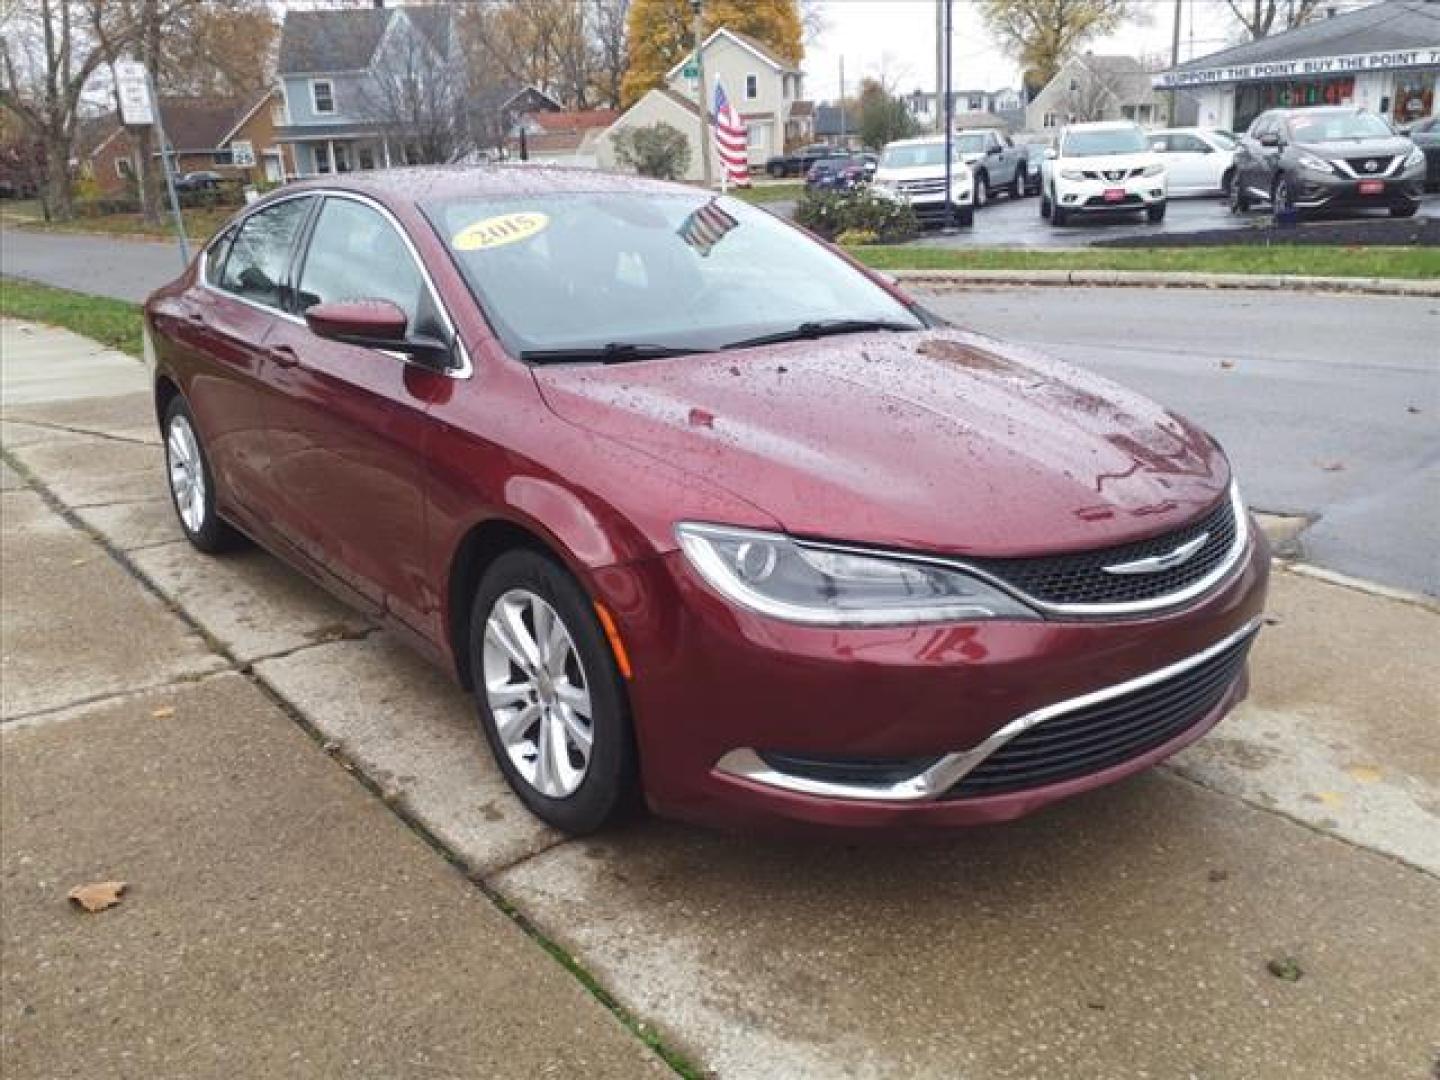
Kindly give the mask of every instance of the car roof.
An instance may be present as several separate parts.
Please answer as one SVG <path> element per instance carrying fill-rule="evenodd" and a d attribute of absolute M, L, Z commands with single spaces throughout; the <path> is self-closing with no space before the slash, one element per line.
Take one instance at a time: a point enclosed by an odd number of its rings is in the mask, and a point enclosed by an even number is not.
<path fill-rule="evenodd" d="M 584 193 L 695 194 L 693 187 L 632 175 L 566 167 L 519 164 L 497 165 L 460 165 L 414 166 L 322 176 L 284 185 L 285 193 L 314 189 L 341 190 L 410 202 L 463 197 L 509 197 L 548 194 Z"/>

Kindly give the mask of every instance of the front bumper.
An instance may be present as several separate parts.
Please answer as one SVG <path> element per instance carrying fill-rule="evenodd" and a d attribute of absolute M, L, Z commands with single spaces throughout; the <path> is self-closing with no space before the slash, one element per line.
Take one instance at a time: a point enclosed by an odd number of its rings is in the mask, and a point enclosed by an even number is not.
<path fill-rule="evenodd" d="M 858 629 L 800 626 L 750 614 L 719 598 L 695 576 L 679 553 L 608 573 L 601 597 L 617 615 L 636 671 L 630 690 L 647 798 L 657 814 L 721 826 L 762 826 L 784 821 L 843 827 L 948 827 L 1006 820 L 1151 766 L 1207 732 L 1246 692 L 1243 673 L 1230 681 L 1212 709 L 1157 745 L 1086 774 L 1001 793 L 954 796 L 954 765 L 988 745 L 994 750 L 998 733 L 1056 714 L 1080 700 L 1182 664 L 1253 627 L 1263 608 L 1270 556 L 1262 535 L 1252 527 L 1248 548 L 1229 576 L 1196 604 L 1153 617 L 1108 621 L 1011 621 Z M 849 790 L 776 782 L 787 756 L 919 763 L 908 775 L 896 774 L 894 790 Z M 947 761 L 947 770 L 916 782 L 937 761 Z"/>
<path fill-rule="evenodd" d="M 1327 174 L 1301 169 L 1295 173 L 1293 204 L 1299 210 L 1386 208 L 1416 203 L 1422 198 L 1425 181 L 1425 164 L 1421 163 L 1395 177 L 1364 177 L 1356 179 L 1336 174 Z M 1376 190 L 1361 192 L 1362 184 L 1373 186 Z"/>
<path fill-rule="evenodd" d="M 1163 174 L 1155 177 L 1134 177 L 1115 182 L 1100 180 L 1066 180 L 1058 177 L 1055 181 L 1055 204 L 1068 211 L 1081 212 L 1119 212 L 1140 210 L 1165 202 L 1167 195 L 1167 179 Z M 1117 201 L 1107 196 L 1107 192 L 1119 191 L 1124 194 Z"/>

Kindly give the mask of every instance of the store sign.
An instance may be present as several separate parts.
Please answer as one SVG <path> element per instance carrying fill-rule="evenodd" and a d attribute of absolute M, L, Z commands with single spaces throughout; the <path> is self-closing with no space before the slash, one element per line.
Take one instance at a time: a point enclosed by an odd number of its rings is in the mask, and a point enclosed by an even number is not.
<path fill-rule="evenodd" d="M 1440 46 L 1415 49 L 1237 65 L 1205 69 L 1166 72 L 1152 78 L 1153 87 L 1164 89 L 1252 81 L 1340 76 L 1362 72 L 1427 67 L 1440 67 Z"/>
<path fill-rule="evenodd" d="M 131 126 L 153 125 L 155 121 L 149 87 L 148 71 L 143 63 L 132 61 L 120 61 L 115 64 L 115 75 L 122 123 Z"/>

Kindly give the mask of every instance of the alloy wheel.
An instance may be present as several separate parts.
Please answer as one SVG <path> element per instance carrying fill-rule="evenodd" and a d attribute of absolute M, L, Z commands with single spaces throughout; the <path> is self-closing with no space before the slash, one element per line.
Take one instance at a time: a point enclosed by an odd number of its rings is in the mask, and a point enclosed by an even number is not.
<path fill-rule="evenodd" d="M 497 598 L 486 620 L 482 655 L 484 690 L 501 745 L 518 774 L 541 795 L 558 799 L 570 796 L 582 785 L 589 768 L 595 732 L 589 683 L 573 637 L 557 611 L 543 598 L 525 589 L 511 589 Z"/>
<path fill-rule="evenodd" d="M 186 415 L 178 414 L 172 418 L 166 443 L 170 485 L 177 510 L 186 529 L 193 534 L 201 533 L 205 525 L 206 486 L 204 469 L 198 442 Z"/>

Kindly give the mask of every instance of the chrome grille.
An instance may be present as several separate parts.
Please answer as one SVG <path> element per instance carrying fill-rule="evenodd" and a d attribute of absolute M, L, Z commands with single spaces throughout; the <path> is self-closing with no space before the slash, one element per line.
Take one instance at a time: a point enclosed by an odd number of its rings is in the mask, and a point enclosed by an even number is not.
<path fill-rule="evenodd" d="M 1017 591 L 1048 605 L 1110 605 L 1154 601 L 1182 591 L 1223 566 L 1235 553 L 1238 523 L 1234 500 L 1229 495 L 1211 511 L 1184 527 L 1144 541 L 1079 553 L 1025 558 L 986 558 L 965 560 L 966 564 L 987 573 Z M 1189 556 L 1175 565 L 1144 573 L 1116 573 L 1115 567 L 1168 556 L 1203 536 L 1203 540 Z"/>
<path fill-rule="evenodd" d="M 919 195 L 942 194 L 945 188 L 945 182 L 943 178 L 922 180 L 900 181 L 897 186 L 900 192 L 907 195 Z"/>

